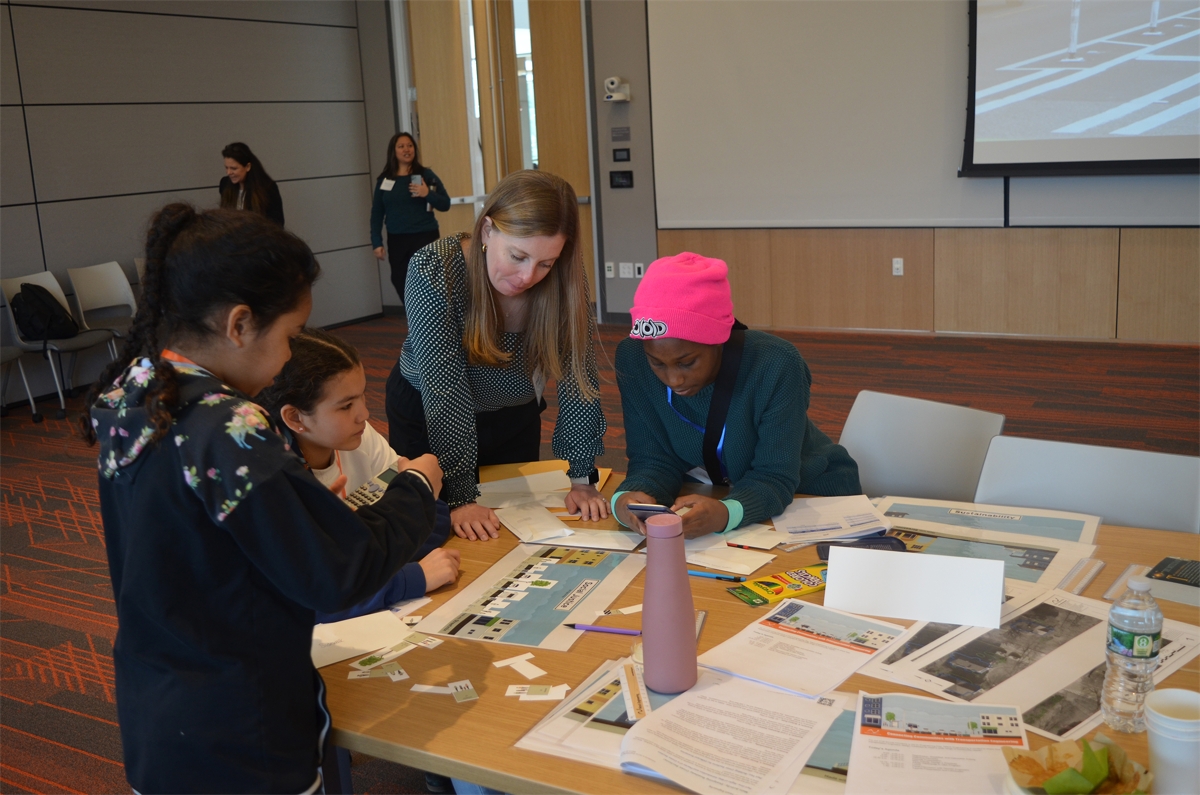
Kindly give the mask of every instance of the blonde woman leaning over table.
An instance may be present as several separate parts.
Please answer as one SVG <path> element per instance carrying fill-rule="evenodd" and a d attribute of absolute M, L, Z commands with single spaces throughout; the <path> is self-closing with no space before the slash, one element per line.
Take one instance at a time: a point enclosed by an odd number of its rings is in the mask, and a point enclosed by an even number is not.
<path fill-rule="evenodd" d="M 458 237 L 444 238 L 416 252 L 410 263 L 405 290 L 409 333 L 387 383 L 386 402 L 391 447 L 405 457 L 435 452 L 446 474 L 443 497 L 451 509 L 451 524 L 457 536 L 478 541 L 498 537 L 500 523 L 494 511 L 477 504 L 477 466 L 538 460 L 541 440 L 542 387 L 551 380 L 557 384 L 558 414 L 552 441 L 555 456 L 568 460 L 573 488 L 565 500 L 568 510 L 592 521 L 608 516 L 608 504 L 596 489 L 595 458 L 603 453 L 606 425 L 600 405 L 588 287 L 579 246 L 579 220 L 576 194 L 565 180 L 544 172 L 528 170 L 510 174 L 495 187 L 478 218 L 470 242 L 461 246 Z"/>

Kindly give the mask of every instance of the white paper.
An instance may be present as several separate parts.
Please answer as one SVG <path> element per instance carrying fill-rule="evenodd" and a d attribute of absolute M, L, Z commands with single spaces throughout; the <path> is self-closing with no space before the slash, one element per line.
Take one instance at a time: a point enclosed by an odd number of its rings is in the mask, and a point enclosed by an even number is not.
<path fill-rule="evenodd" d="M 546 674 L 546 672 L 534 664 L 525 659 L 511 664 L 510 668 L 529 680 L 535 679 Z"/>
<path fill-rule="evenodd" d="M 754 523 L 739 529 L 720 534 L 721 539 L 728 544 L 764 550 L 770 550 L 779 544 L 792 540 L 790 534 L 783 533 L 770 526 Z"/>
<path fill-rule="evenodd" d="M 496 661 L 492 663 L 494 667 L 505 667 L 524 660 L 532 659 L 534 655 L 531 653 L 525 653 L 516 656 Z"/>
<path fill-rule="evenodd" d="M 643 604 L 637 604 L 621 608 L 617 608 L 600 611 L 597 611 L 596 616 L 608 615 L 628 615 L 642 612 Z"/>
<path fill-rule="evenodd" d="M 830 546 L 824 606 L 859 614 L 994 628 L 999 626 L 1004 593 L 1004 564 L 1000 561 L 913 554 L 902 552 Z"/>
<path fill-rule="evenodd" d="M 451 598 L 431 613 L 417 627 L 418 631 L 470 640 L 511 644 L 565 651 L 583 634 L 562 625 L 570 623 L 590 623 L 597 611 L 613 603 L 645 565 L 644 556 L 609 551 L 520 544 L 474 581 L 460 586 Z M 525 597 L 517 601 L 506 596 L 513 591 L 524 592 Z"/>
<path fill-rule="evenodd" d="M 920 649 L 892 665 L 890 679 L 953 701 L 1005 703 L 1017 706 L 1028 729 L 1053 739 L 1077 739 L 1102 723 L 1099 699 L 1106 665 L 1105 644 L 1109 604 L 1060 591 L 1048 591 L 1004 614 L 999 629 L 967 628 Z M 1162 629 L 1163 644 L 1154 678 L 1159 683 L 1200 654 L 1200 628 L 1166 619 Z"/>
<path fill-rule="evenodd" d="M 845 795 L 875 795 L 882 792 L 898 795 L 1003 795 L 1009 771 L 1001 747 L 1029 748 L 1016 707 L 991 704 L 967 705 L 903 694 L 859 694 Z"/>
<path fill-rule="evenodd" d="M 527 504 L 538 504 L 548 508 L 555 507 L 565 509 L 564 498 L 573 486 L 565 471 L 556 470 L 547 472 L 487 482 L 478 484 L 480 496 L 477 500 L 478 504 L 495 509 L 521 506 Z"/>
<path fill-rule="evenodd" d="M 849 614 L 794 599 L 785 599 L 765 616 L 754 620 L 738 634 L 700 656 L 699 664 L 808 696 L 817 696 L 832 690 L 876 655 L 884 651 L 903 631 L 902 627 Z"/>
<path fill-rule="evenodd" d="M 863 495 L 840 497 L 823 497 L 795 499 L 781 515 L 773 518 L 773 523 L 778 531 L 789 533 L 793 541 L 844 538 L 876 533 L 890 528 L 893 524 Z"/>
<path fill-rule="evenodd" d="M 375 650 L 397 644 L 411 633 L 411 628 L 404 625 L 388 609 L 363 616 L 314 627 L 314 634 L 311 651 L 314 666 L 318 668 L 358 656 L 364 656 Z M 335 639 L 331 643 L 325 639 Z"/>
<path fill-rule="evenodd" d="M 692 565 L 747 576 L 758 570 L 775 559 L 775 555 L 763 552 L 733 548 L 723 544 L 686 553 L 686 562 Z"/>
<path fill-rule="evenodd" d="M 620 761 L 623 770 L 663 777 L 702 795 L 740 795 L 785 793 L 796 776 L 785 771 L 795 771 L 842 710 L 836 699 L 808 699 L 703 668 L 695 686 L 654 711 L 630 728 L 621 744 Z"/>
<path fill-rule="evenodd" d="M 600 530 L 583 528 L 574 528 L 570 536 L 563 536 L 531 542 L 576 548 L 602 549 L 627 552 L 633 550 L 644 541 L 645 537 L 638 533 L 633 531 Z"/>
<path fill-rule="evenodd" d="M 529 503 L 511 507 L 499 508 L 495 511 L 501 522 L 523 542 L 532 543 L 571 535 L 573 531 L 542 506 Z"/>
<path fill-rule="evenodd" d="M 394 188 L 395 180 L 385 178 L 381 182 L 380 186 L 380 190 L 385 191 L 390 191 Z"/>
<path fill-rule="evenodd" d="M 413 599 L 407 600 L 395 603 L 388 608 L 391 613 L 398 618 L 403 619 L 408 617 L 417 609 L 433 601 L 428 597 L 420 597 Z"/>
<path fill-rule="evenodd" d="M 453 692 L 451 688 L 447 686 L 436 686 L 420 684 L 414 684 L 410 689 L 414 692 L 436 694 L 450 694 Z"/>

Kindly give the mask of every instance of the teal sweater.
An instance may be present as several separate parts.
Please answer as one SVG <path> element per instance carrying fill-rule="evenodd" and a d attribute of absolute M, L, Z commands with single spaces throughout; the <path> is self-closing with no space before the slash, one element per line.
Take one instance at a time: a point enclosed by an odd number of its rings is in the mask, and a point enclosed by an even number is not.
<path fill-rule="evenodd" d="M 797 493 L 830 496 L 861 494 L 857 465 L 843 447 L 835 444 L 807 418 L 811 381 L 808 367 L 793 344 L 764 332 L 747 331 L 743 356 L 727 417 L 724 459 L 732 485 L 727 499 L 741 504 L 742 516 L 734 527 L 779 515 Z M 617 347 L 616 370 L 623 410 L 629 473 L 617 491 L 644 491 L 667 505 L 680 493 L 686 471 L 703 466 L 702 433 L 678 417 L 666 399 L 666 387 L 651 371 L 639 340 L 625 339 Z M 705 424 L 714 387 L 710 385 L 691 397 L 674 396 L 674 408 L 701 427 Z M 730 505 L 731 519 L 736 519 L 737 507 Z"/>
<path fill-rule="evenodd" d="M 449 210 L 451 198 L 441 181 L 431 169 L 426 168 L 421 171 L 425 184 L 429 187 L 428 197 L 413 197 L 409 191 L 410 175 L 395 177 L 392 189 L 387 191 L 382 190 L 383 176 L 377 178 L 374 192 L 370 225 L 372 247 L 377 248 L 384 246 L 382 231 L 385 220 L 388 234 L 413 234 L 423 232 L 437 232 L 439 228 L 433 209 L 444 212 Z"/>

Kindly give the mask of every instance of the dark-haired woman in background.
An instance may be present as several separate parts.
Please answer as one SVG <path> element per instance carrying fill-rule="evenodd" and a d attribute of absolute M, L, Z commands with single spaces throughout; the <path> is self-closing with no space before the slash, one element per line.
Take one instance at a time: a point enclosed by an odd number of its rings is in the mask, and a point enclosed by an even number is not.
<path fill-rule="evenodd" d="M 375 256 L 382 261 L 386 256 L 391 266 L 391 280 L 401 301 L 405 298 L 405 285 L 409 261 L 415 252 L 439 239 L 439 226 L 432 210 L 446 212 L 450 206 L 450 196 L 435 173 L 421 164 L 415 139 L 408 132 L 400 132 L 389 140 L 386 166 L 378 178 L 374 193 L 370 229 Z M 388 235 L 386 253 L 382 236 L 382 228 L 385 217 Z"/>
<path fill-rule="evenodd" d="M 269 176 L 258 159 L 245 143 L 237 142 L 228 145 L 222 151 L 226 173 L 219 186 L 222 208 L 255 211 L 280 225 L 284 226 L 284 215 L 281 196 L 277 184 Z"/>

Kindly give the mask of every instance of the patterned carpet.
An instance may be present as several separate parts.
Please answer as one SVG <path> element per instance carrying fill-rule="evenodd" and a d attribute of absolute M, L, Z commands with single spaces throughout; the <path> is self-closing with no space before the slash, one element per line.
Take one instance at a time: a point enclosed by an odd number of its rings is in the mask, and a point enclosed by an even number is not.
<path fill-rule="evenodd" d="M 0 424 L 0 788 L 5 792 L 127 792 L 115 711 L 111 650 L 116 628 L 95 487 L 95 454 L 78 439 L 69 420 L 31 424 L 27 407 L 14 407 Z M 811 416 L 835 440 L 858 390 L 866 388 L 944 401 L 1007 414 L 1006 434 L 1200 455 L 1200 349 L 1193 346 L 1159 346 L 896 334 L 794 333 L 781 334 L 799 346 L 814 374 Z M 403 320 L 382 318 L 337 330 L 360 349 L 366 362 L 374 423 L 384 432 L 383 385 L 405 333 Z M 604 464 L 623 469 L 624 442 L 618 397 L 609 362 L 625 329 L 604 326 L 600 356 L 604 404 L 609 426 Z M 423 792 L 421 776 L 407 768 L 355 757 L 356 792 Z M 554 418 L 553 404 L 544 416 L 546 440 Z M 76 417 L 81 403 L 75 398 L 70 416 Z"/>

